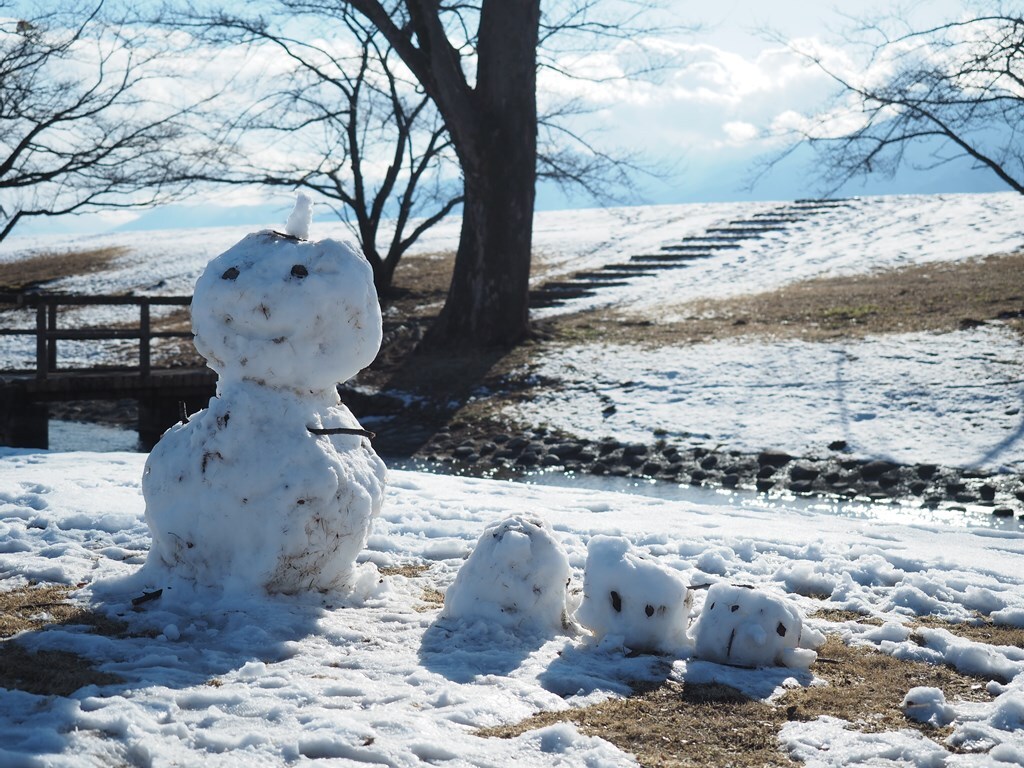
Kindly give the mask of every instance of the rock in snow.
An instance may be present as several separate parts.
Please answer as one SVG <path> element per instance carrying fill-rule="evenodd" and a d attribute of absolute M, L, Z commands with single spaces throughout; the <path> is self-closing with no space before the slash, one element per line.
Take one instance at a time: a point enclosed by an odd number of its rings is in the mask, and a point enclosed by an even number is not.
<path fill-rule="evenodd" d="M 381 343 L 382 323 L 370 265 L 358 251 L 338 241 L 304 242 L 266 231 L 250 235 L 211 262 L 197 282 L 191 311 L 196 346 L 219 376 L 216 394 L 207 408 L 167 431 L 146 462 L 142 486 L 153 541 L 146 569 L 163 568 L 196 585 L 287 593 L 348 588 L 353 583 L 355 556 L 362 550 L 382 502 L 386 469 L 363 436 L 329 431 L 360 428 L 352 413 L 341 403 L 335 386 L 372 362 Z M 309 201 L 301 196 L 289 221 L 289 235 L 308 236 Z"/>
<path fill-rule="evenodd" d="M 445 595 L 442 617 L 452 619 L 493 621 L 504 626 L 535 632 L 544 632 L 572 630 L 574 626 L 570 618 L 573 606 L 568 602 L 571 571 L 565 551 L 553 535 L 549 526 L 539 518 L 514 516 L 486 528 L 472 553 L 460 569 Z"/>
<path fill-rule="evenodd" d="M 690 645 L 686 632 L 692 596 L 683 578 L 678 572 L 635 550 L 626 538 L 598 535 L 590 539 L 584 575 L 584 596 L 578 612 L 579 622 L 592 632 L 599 642 L 616 641 L 632 650 L 660 653 L 679 653 Z"/>
<path fill-rule="evenodd" d="M 797 609 L 780 597 L 756 590 L 717 582 L 709 588 L 702 610 L 694 628 L 695 654 L 698 658 L 725 664 L 750 667 L 780 665 L 807 669 L 817 656 L 814 650 L 824 642 L 824 635 L 805 626 Z"/>

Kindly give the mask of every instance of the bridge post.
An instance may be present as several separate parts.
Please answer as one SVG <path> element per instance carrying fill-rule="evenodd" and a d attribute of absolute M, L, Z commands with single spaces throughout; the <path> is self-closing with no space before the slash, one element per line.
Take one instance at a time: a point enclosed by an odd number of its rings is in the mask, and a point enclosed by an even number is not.
<path fill-rule="evenodd" d="M 5 387 L 0 395 L 0 444 L 12 447 L 48 449 L 48 426 L 49 416 L 48 405 L 44 402 L 32 402 L 23 388 Z"/>
<path fill-rule="evenodd" d="M 144 450 L 150 451 L 166 430 L 180 421 L 181 410 L 179 397 L 162 396 L 155 393 L 140 396 L 138 403 L 138 431 L 140 443 Z"/>
<path fill-rule="evenodd" d="M 57 370 L 57 340 L 56 336 L 57 324 L 57 303 L 49 303 L 47 313 L 47 370 L 52 372 Z"/>

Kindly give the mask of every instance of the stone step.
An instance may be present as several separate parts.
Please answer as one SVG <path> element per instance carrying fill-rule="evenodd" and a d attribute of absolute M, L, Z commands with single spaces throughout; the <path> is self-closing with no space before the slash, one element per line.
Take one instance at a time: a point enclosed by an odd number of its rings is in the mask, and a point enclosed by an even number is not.
<path fill-rule="evenodd" d="M 595 287 L 628 285 L 626 284 L 630 284 L 621 278 L 641 277 L 650 276 L 651 272 L 644 271 L 642 268 L 634 267 L 633 269 L 616 272 L 599 271 L 601 270 L 577 272 L 572 276 L 576 279 L 589 280 L 593 282 Z"/>
<path fill-rule="evenodd" d="M 663 246 L 659 250 L 667 252 L 698 252 L 718 250 L 737 249 L 741 247 L 738 243 L 732 242 L 720 242 L 716 243 L 696 244 L 678 244 Z"/>
<path fill-rule="evenodd" d="M 693 261 L 711 257 L 714 254 L 708 253 L 663 253 L 659 254 L 639 254 L 630 257 L 630 261 L 646 264 L 653 263 L 675 263 L 682 267 Z"/>
<path fill-rule="evenodd" d="M 614 264 L 604 265 L 600 270 L 611 273 L 624 273 L 634 277 L 655 275 L 658 270 L 677 267 L 676 263 L 652 263 L 646 263 L 640 268 L 636 263 L 628 264 Z"/>
<path fill-rule="evenodd" d="M 759 236 L 767 231 L 771 231 L 771 229 L 763 227 L 734 226 L 710 227 L 705 231 L 715 234 L 709 236 L 709 238 L 714 238 L 735 240 L 746 239 Z"/>
<path fill-rule="evenodd" d="M 722 228 L 708 228 L 706 232 L 715 234 L 702 235 L 698 236 L 688 236 L 680 238 L 680 242 L 703 242 L 724 243 L 744 239 L 746 235 L 745 232 L 739 230 Z"/>
<path fill-rule="evenodd" d="M 787 225 L 801 221 L 803 217 L 789 216 L 780 216 L 774 215 L 771 217 L 742 219 L 733 221 L 732 224 L 736 226 L 753 225 L 765 231 L 773 231 L 785 229 Z M 758 217 L 758 214 L 753 215 Z"/>

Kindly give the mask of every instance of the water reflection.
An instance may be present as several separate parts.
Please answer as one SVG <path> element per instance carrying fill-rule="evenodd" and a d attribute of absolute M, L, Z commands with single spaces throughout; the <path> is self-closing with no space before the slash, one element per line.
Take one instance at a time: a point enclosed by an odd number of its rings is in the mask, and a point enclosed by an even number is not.
<path fill-rule="evenodd" d="M 498 476 L 494 478 L 534 485 L 546 485 L 635 494 L 651 497 L 715 506 L 725 505 L 764 512 L 784 511 L 834 515 L 860 520 L 873 520 L 910 525 L 972 527 L 1024 532 L 1024 518 L 998 517 L 982 506 L 955 507 L 950 505 L 930 508 L 918 502 L 884 503 L 814 496 L 766 495 L 752 491 L 717 489 L 645 479 L 565 473 L 547 470 L 521 474 Z M 53 451 L 87 451 L 100 452 L 141 450 L 136 431 L 93 424 L 58 420 L 50 420 L 50 444 Z M 391 468 L 451 475 L 453 466 L 410 459 L 389 459 L 386 464 Z"/>
<path fill-rule="evenodd" d="M 119 451 L 136 452 L 141 450 L 137 431 L 90 423 L 50 419 L 49 424 L 49 443 L 51 451 L 60 452 L 86 451 L 97 452 L 108 452 Z"/>
<path fill-rule="evenodd" d="M 767 495 L 753 491 L 718 489 L 647 479 L 565 473 L 554 471 L 538 471 L 523 475 L 498 478 L 533 485 L 546 485 L 635 494 L 669 500 L 676 500 L 697 504 L 721 506 L 725 505 L 769 513 L 780 511 L 824 514 L 857 519 L 913 525 L 934 526 L 972 527 L 1024 532 L 1024 518 L 994 516 L 990 509 L 982 506 L 957 507 L 953 506 L 930 508 L 918 502 L 884 503 L 815 496 Z M 450 474 L 451 465 L 433 464 L 416 460 L 388 461 L 389 467 L 442 474 Z"/>

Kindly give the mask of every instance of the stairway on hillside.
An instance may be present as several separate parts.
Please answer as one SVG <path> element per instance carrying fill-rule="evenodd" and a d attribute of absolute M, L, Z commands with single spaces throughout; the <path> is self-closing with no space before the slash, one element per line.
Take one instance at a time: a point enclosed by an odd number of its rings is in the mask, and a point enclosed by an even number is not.
<path fill-rule="evenodd" d="M 712 258 L 724 251 L 740 248 L 744 243 L 763 237 L 766 233 L 784 231 L 793 224 L 805 221 L 814 216 L 851 205 L 851 199 L 803 199 L 780 205 L 775 208 L 705 229 L 702 234 L 684 237 L 677 242 L 663 245 L 657 253 L 642 253 L 629 256 L 626 261 L 608 264 L 596 269 L 578 271 L 568 276 L 544 283 L 530 292 L 530 307 L 536 309 L 561 306 L 570 300 L 598 295 L 601 291 L 630 284 L 635 279 L 655 276 L 667 270 L 683 269 L 698 261 Z"/>

